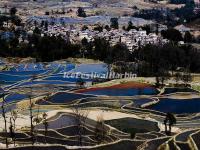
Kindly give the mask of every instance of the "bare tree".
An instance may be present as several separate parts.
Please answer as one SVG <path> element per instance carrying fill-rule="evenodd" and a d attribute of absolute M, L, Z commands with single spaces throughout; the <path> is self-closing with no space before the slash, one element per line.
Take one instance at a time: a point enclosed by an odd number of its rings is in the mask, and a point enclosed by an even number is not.
<path fill-rule="evenodd" d="M 169 72 L 163 69 L 160 69 L 157 76 L 156 77 L 156 83 L 159 87 L 161 82 L 161 86 L 164 87 L 165 80 L 166 81 L 170 79 L 170 75 Z"/>
<path fill-rule="evenodd" d="M 34 145 L 34 140 L 35 142 L 34 136 L 34 132 L 33 117 L 33 107 L 34 105 L 32 101 L 32 88 L 30 85 L 30 93 L 28 93 L 29 103 L 29 109 L 30 123 L 31 127 L 30 128 L 30 133 L 31 137 L 32 145 Z M 30 80 L 32 83 L 35 78 L 36 80 L 36 76 L 33 75 Z"/>
<path fill-rule="evenodd" d="M 84 129 L 84 126 L 86 122 L 87 117 L 89 113 L 89 111 L 83 108 L 76 105 L 74 105 L 74 107 L 72 109 L 73 113 L 75 117 L 75 124 L 77 127 L 78 138 L 79 146 L 83 146 Z"/>
<path fill-rule="evenodd" d="M 95 129 L 95 137 L 96 141 L 100 144 L 104 142 L 106 137 L 107 132 L 106 127 L 104 123 L 104 120 L 103 115 L 99 115 L 98 117 L 97 115 L 97 121 Z"/>
<path fill-rule="evenodd" d="M 16 125 L 16 121 L 18 117 L 17 113 L 19 113 L 15 110 L 11 111 L 10 125 L 10 134 L 12 139 L 14 143 L 14 147 L 15 145 L 16 138 L 15 135 Z"/>
<path fill-rule="evenodd" d="M 175 75 L 175 79 L 177 86 L 182 77 L 182 74 L 179 72 L 178 71 Z"/>
<path fill-rule="evenodd" d="M 34 145 L 34 131 L 33 118 L 33 113 L 32 108 L 33 110 L 32 96 L 31 94 L 28 95 L 29 99 L 29 110 L 30 122 L 31 128 L 30 126 L 30 131 L 31 137 L 32 145 Z"/>
<path fill-rule="evenodd" d="M 6 144 L 6 148 L 8 148 L 8 141 L 7 134 L 8 136 L 7 132 L 8 134 L 7 129 L 7 123 L 6 116 L 5 103 L 5 98 L 6 94 L 4 92 L 1 96 L 2 98 L 2 102 L 1 106 L 2 110 L 2 116 L 4 120 L 4 126 L 5 136 L 6 134 L 5 138 Z"/>
<path fill-rule="evenodd" d="M 35 124 L 34 127 L 38 125 L 42 120 L 42 119 L 39 115 L 39 106 L 38 104 L 38 108 L 36 117 L 33 118 L 33 123 Z M 34 132 L 34 134 L 35 132 L 34 137 L 37 137 L 37 132 L 39 131 L 35 129 Z M 35 139 L 37 143 L 37 138 L 35 138 Z"/>
<path fill-rule="evenodd" d="M 11 111 L 11 117 L 13 121 L 13 123 L 14 131 L 16 128 L 16 121 L 18 117 L 18 113 L 17 115 L 18 112 L 16 110 L 12 110 L 14 111 Z"/>
<path fill-rule="evenodd" d="M 192 82 L 193 79 L 189 69 L 185 69 L 182 77 L 182 80 L 184 83 L 186 87 L 188 84 L 188 83 Z"/>
<path fill-rule="evenodd" d="M 15 136 L 14 129 L 13 128 L 12 117 L 10 117 L 10 123 L 9 130 L 10 136 L 12 139 L 12 140 L 14 143 L 14 147 L 15 146 L 15 142 L 14 142 L 16 140 L 14 140 Z"/>

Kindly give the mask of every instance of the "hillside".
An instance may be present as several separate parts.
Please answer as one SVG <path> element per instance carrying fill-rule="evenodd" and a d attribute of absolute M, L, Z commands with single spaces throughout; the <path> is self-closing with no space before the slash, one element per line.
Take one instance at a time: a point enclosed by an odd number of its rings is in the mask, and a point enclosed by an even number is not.
<path fill-rule="evenodd" d="M 0 4 L 0 8 L 1 12 L 4 12 L 6 8 L 5 6 L 7 6 L 7 8 L 13 7 L 17 7 L 20 15 L 25 16 L 33 14 L 37 16 L 38 15 L 44 15 L 46 11 L 62 11 L 63 9 L 66 11 L 71 8 L 74 12 L 76 12 L 77 7 L 84 7 L 86 10 L 87 14 L 92 15 L 98 14 L 107 15 L 115 15 L 120 16 L 125 15 L 129 15 L 133 14 L 133 13 L 138 10 L 132 9 L 133 6 L 135 6 L 139 9 L 148 9 L 156 7 L 170 8 L 173 9 L 177 7 L 180 7 L 182 5 L 163 4 L 159 4 L 147 2 L 145 2 L 142 0 L 63 0 L 37 0 L 37 2 L 34 2 L 30 0 L 2 0 Z M 75 13 L 72 13 L 71 13 L 63 15 L 65 16 L 76 17 Z M 9 11 L 8 9 L 7 12 Z"/>

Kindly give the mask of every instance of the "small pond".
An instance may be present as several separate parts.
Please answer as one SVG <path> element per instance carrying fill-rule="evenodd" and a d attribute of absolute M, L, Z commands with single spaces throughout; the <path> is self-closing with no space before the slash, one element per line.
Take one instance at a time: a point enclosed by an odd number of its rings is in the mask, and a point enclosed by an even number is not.
<path fill-rule="evenodd" d="M 197 92 L 195 90 L 188 88 L 165 88 L 164 92 L 161 94 L 169 94 L 179 92 Z"/>
<path fill-rule="evenodd" d="M 158 111 L 167 113 L 167 112 L 179 114 L 186 113 L 196 113 L 200 112 L 200 98 L 190 99 L 181 99 L 181 100 L 165 98 L 160 98 L 160 102 L 158 102 L 158 103 L 148 107 L 146 108 Z"/>
<path fill-rule="evenodd" d="M 149 87 L 145 88 L 128 88 L 122 89 L 116 88 L 118 89 L 112 88 L 105 88 L 89 91 L 83 93 L 87 94 L 100 95 L 115 96 L 128 96 L 143 95 L 154 95 L 158 94 L 158 93 L 157 89 Z"/>
<path fill-rule="evenodd" d="M 94 97 L 90 95 L 86 95 L 73 93 L 59 92 L 61 93 L 57 93 L 51 97 L 50 97 L 48 101 L 52 103 L 66 103 L 71 102 L 75 100 L 84 98 L 89 97 Z"/>

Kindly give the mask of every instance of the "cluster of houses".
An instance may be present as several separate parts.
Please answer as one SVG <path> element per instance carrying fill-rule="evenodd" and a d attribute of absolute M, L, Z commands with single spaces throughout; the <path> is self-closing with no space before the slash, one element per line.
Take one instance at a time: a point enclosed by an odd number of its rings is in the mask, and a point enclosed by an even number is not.
<path fill-rule="evenodd" d="M 105 29 L 101 32 L 91 29 L 82 30 L 81 28 L 72 29 L 71 27 L 67 27 L 56 25 L 49 25 L 47 31 L 44 31 L 44 33 L 51 36 L 54 35 L 61 35 L 65 40 L 69 40 L 73 43 L 79 43 L 83 40 L 81 39 L 87 39 L 88 42 L 92 41 L 96 38 L 98 37 L 100 38 L 104 38 L 109 41 L 111 45 L 114 45 L 120 42 L 126 44 L 129 50 L 132 51 L 133 51 L 139 47 L 148 44 L 164 44 L 168 42 L 168 40 L 162 38 L 162 36 L 154 33 L 152 33 L 146 34 L 148 33 L 144 30 L 140 29 L 139 30 L 131 29 L 130 31 L 126 31 L 122 29 L 112 29 L 109 31 L 108 31 Z"/>
<path fill-rule="evenodd" d="M 66 41 L 70 41 L 72 43 L 81 43 L 82 39 L 87 39 L 88 42 L 92 41 L 96 38 L 104 38 L 109 41 L 112 46 L 120 42 L 120 43 L 124 43 L 130 51 L 133 51 L 138 48 L 148 44 L 160 45 L 164 44 L 168 42 L 168 40 L 163 38 L 160 34 L 153 33 L 153 32 L 148 34 L 146 30 L 139 29 L 139 30 L 132 29 L 128 31 L 125 30 L 120 28 L 121 29 L 114 29 L 106 30 L 104 27 L 101 32 L 96 30 L 94 30 L 94 26 L 88 26 L 88 27 L 84 29 L 84 25 L 83 24 L 77 25 L 79 26 L 56 24 L 48 24 L 47 28 L 38 26 L 42 31 L 42 36 L 45 34 L 50 36 L 54 35 L 56 36 L 61 35 Z M 17 29 L 24 30 L 23 35 L 22 33 L 19 37 L 19 42 L 23 41 L 24 42 L 28 42 L 26 38 L 27 36 L 25 35 L 33 34 L 35 27 L 33 24 L 30 28 L 26 28 L 18 27 L 14 28 Z M 14 37 L 14 33 L 10 31 L 0 31 L 0 38 L 8 40 L 13 38 Z M 193 33 L 193 32 L 197 33 L 190 28 L 183 25 L 179 25 L 174 28 L 178 30 L 184 35 L 187 32 Z M 7 22 L 3 22 L 3 27 L 8 28 L 13 27 L 12 23 Z M 167 30 L 167 27 L 161 25 L 160 24 L 158 28 L 158 33 L 159 33 L 163 30 Z M 152 25 L 150 30 L 154 31 L 154 26 Z"/>
<path fill-rule="evenodd" d="M 132 29 L 128 31 L 125 30 L 121 28 L 117 29 L 112 29 L 108 30 L 104 28 L 103 28 L 101 32 L 97 30 L 93 30 L 96 25 L 89 25 L 85 28 L 82 28 L 86 25 L 81 24 L 77 25 L 73 25 L 53 24 L 48 24 L 48 25 L 44 27 L 39 25 L 37 25 L 38 28 L 42 30 L 42 36 L 45 34 L 50 36 L 54 35 L 56 36 L 61 35 L 66 41 L 70 41 L 72 43 L 81 43 L 82 39 L 87 39 L 88 42 L 92 41 L 96 38 L 104 38 L 109 41 L 112 46 L 120 42 L 125 44 L 129 50 L 129 51 L 133 51 L 138 48 L 148 44 L 161 45 L 167 43 L 168 41 L 167 39 L 163 39 L 163 37 L 159 34 L 157 34 L 153 32 L 149 33 L 148 34 L 146 30 L 139 29 L 139 30 Z M 30 27 L 25 26 L 25 28 L 21 29 L 20 27 L 14 28 L 17 29 L 24 30 L 25 34 L 20 35 L 19 38 L 19 42 L 23 41 L 24 42 L 28 42 L 26 39 L 26 35 L 29 34 L 33 34 L 34 28 L 35 30 L 35 25 L 31 25 Z M 9 31 L 0 32 L 0 38 L 8 40 L 14 37 L 14 33 Z M 179 25 L 174 28 L 178 30 L 184 35 L 186 31 L 187 32 L 193 32 L 190 28 L 183 25 Z M 159 33 L 163 30 L 165 30 L 168 28 L 163 25 L 158 24 L 156 30 L 157 28 L 158 33 Z M 6 28 L 10 28 L 13 26 L 12 23 L 8 22 L 4 22 L 2 26 Z M 155 31 L 155 25 L 150 25 L 151 31 Z"/>

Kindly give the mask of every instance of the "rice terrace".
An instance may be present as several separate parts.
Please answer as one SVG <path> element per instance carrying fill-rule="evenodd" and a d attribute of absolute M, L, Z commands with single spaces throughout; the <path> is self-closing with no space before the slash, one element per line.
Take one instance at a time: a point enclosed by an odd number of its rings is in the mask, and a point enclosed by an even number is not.
<path fill-rule="evenodd" d="M 98 84 L 94 84 L 87 88 L 82 86 L 79 82 L 80 78 L 66 79 L 62 77 L 63 72 L 78 72 L 87 73 L 93 70 L 100 73 L 107 70 L 106 65 L 102 63 L 94 64 L 75 64 L 67 62 L 35 63 L 10 63 L 8 64 L 5 59 L 1 59 L 1 65 L 8 68 L 1 71 L 2 90 L 1 113 L 6 113 L 7 127 L 13 126 L 15 136 L 14 137 L 7 131 L 2 130 L 0 134 L 2 144 L 15 145 L 21 149 L 32 149 L 30 145 L 34 144 L 34 149 L 38 148 L 43 149 L 79 149 L 80 145 L 84 149 L 119 149 L 126 147 L 133 149 L 149 149 L 147 145 L 151 145 L 152 149 L 167 147 L 189 147 L 193 143 L 196 147 L 200 146 L 198 141 L 200 121 L 199 122 L 200 99 L 199 92 L 189 88 L 165 88 L 164 91 L 160 91 L 152 84 L 142 82 L 136 79 L 132 81 L 120 79 L 116 82 L 110 81 Z M 165 126 L 163 122 L 168 111 L 175 114 L 177 122 L 171 128 L 170 134 L 166 135 Z M 30 109 L 32 113 L 34 130 L 32 134 L 29 119 Z M 1 117 L 1 129 L 4 129 L 4 121 Z M 92 82 L 88 80 L 83 82 Z"/>

